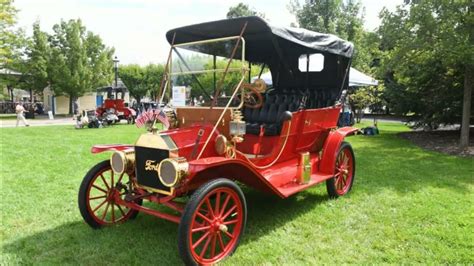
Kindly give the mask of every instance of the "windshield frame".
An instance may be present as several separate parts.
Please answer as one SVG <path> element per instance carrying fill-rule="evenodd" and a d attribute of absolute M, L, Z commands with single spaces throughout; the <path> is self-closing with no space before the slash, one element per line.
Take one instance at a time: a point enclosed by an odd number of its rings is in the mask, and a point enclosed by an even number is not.
<path fill-rule="evenodd" d="M 245 51 L 246 44 L 245 39 L 241 36 L 228 36 L 230 37 L 217 38 L 190 42 L 171 45 L 170 50 L 168 61 L 168 66 L 165 70 L 166 84 L 165 82 L 164 88 L 159 96 L 159 102 L 162 103 L 166 94 L 168 90 L 171 90 L 172 80 L 172 76 L 189 75 L 193 75 L 197 79 L 198 79 L 194 74 L 213 73 L 220 73 L 224 72 L 224 75 L 229 72 L 239 72 L 240 70 L 242 76 L 241 81 L 236 89 L 240 86 L 246 74 L 250 70 L 247 66 L 247 62 L 245 58 Z M 172 72 L 173 53 L 174 55 L 173 50 L 176 54 L 176 48 L 202 44 L 219 42 L 231 40 L 240 40 L 241 44 L 241 67 L 237 68 L 228 68 L 226 73 L 225 69 L 219 68 L 207 69 L 203 70 Z M 181 61 L 185 64 L 184 59 L 177 55 L 177 59 Z M 223 57 L 229 61 L 235 59 L 230 57 Z M 229 102 L 231 102 L 234 97 L 230 97 Z M 195 51 L 196 53 L 203 54 L 207 53 L 203 53 Z M 189 108 L 192 108 L 192 106 L 185 106 Z M 237 108 L 241 108 L 240 104 Z M 216 56 L 211 54 L 211 56 Z"/>

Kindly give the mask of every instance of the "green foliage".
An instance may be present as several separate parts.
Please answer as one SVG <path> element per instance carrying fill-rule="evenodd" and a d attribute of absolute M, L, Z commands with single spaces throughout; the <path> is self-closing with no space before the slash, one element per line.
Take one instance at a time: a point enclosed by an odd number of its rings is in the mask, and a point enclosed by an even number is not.
<path fill-rule="evenodd" d="M 371 65 L 373 60 L 378 56 L 378 38 L 376 34 L 365 31 L 363 27 L 364 17 L 364 12 L 361 6 L 361 2 L 357 0 L 324 0 L 306 1 L 303 5 L 297 0 L 290 1 L 290 11 L 295 14 L 300 27 L 318 32 L 334 34 L 343 39 L 353 42 L 355 46 L 355 53 L 353 57 L 352 65 L 358 69 L 366 73 L 372 73 Z"/>
<path fill-rule="evenodd" d="M 228 12 L 226 16 L 228 19 L 249 16 L 259 16 L 265 19 L 265 15 L 256 11 L 252 8 L 250 8 L 248 4 L 245 4 L 241 2 L 234 6 L 230 7 Z"/>
<path fill-rule="evenodd" d="M 415 113 L 413 117 L 419 126 L 428 125 L 435 126 L 441 123 L 451 124 L 460 122 L 463 96 L 463 80 L 471 74 L 472 78 L 472 67 L 474 63 L 473 33 L 474 23 L 472 12 L 472 2 L 467 0 L 457 1 L 441 1 L 429 0 L 425 1 L 413 1 L 399 7 L 393 13 L 386 10 L 381 11 L 382 24 L 378 30 L 381 37 L 381 48 L 384 54 L 379 75 L 385 77 L 387 89 L 386 96 L 391 110 L 399 114 Z"/>
<path fill-rule="evenodd" d="M 70 20 L 62 22 L 53 26 L 54 34 L 50 36 L 51 56 L 48 66 L 49 81 L 55 94 L 59 95 L 64 94 L 69 96 L 71 101 L 87 92 L 110 83 L 112 78 L 112 55 L 114 50 L 105 46 L 99 36 L 85 29 L 80 20 Z M 70 106 L 70 111 L 72 114 L 72 109 Z"/>
<path fill-rule="evenodd" d="M 21 49 L 24 45 L 24 35 L 23 31 L 19 29 L 15 29 L 16 22 L 16 15 L 18 11 L 13 5 L 13 0 L 0 0 L 0 67 L 11 67 L 11 64 L 21 56 Z"/>
<path fill-rule="evenodd" d="M 27 58 L 22 65 L 23 78 L 22 87 L 34 90 L 36 92 L 41 93 L 46 86 L 47 86 L 49 81 L 48 76 L 48 64 L 51 54 L 51 50 L 48 41 L 48 35 L 44 32 L 41 31 L 39 22 L 33 23 L 33 36 L 29 41 L 27 46 L 26 51 Z"/>
<path fill-rule="evenodd" d="M 145 67 L 140 66 L 135 64 L 127 65 L 119 67 L 119 75 L 122 80 L 132 96 L 140 103 L 141 99 L 148 94 L 152 99 L 156 99 L 156 96 L 160 88 L 164 67 L 161 65 L 150 64 Z"/>

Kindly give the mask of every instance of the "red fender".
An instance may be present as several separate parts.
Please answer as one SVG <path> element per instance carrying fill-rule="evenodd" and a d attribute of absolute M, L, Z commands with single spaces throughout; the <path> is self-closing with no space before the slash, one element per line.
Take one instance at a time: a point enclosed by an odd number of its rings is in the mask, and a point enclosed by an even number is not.
<path fill-rule="evenodd" d="M 335 170 L 335 166 L 337 154 L 340 146 L 346 136 L 354 135 L 360 130 L 352 127 L 343 127 L 329 133 L 329 135 L 325 141 L 323 151 L 322 158 L 319 169 L 322 173 L 327 174 L 333 175 Z"/>
<path fill-rule="evenodd" d="M 95 154 L 97 153 L 101 153 L 107 151 L 116 151 L 133 150 L 134 148 L 134 146 L 133 145 L 125 144 L 112 144 L 108 145 L 94 145 L 91 149 L 91 153 Z"/>

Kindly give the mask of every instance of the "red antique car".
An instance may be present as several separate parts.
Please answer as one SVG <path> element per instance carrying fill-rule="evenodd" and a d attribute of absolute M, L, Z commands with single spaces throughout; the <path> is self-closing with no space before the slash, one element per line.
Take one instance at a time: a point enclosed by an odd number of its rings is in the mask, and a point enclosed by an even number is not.
<path fill-rule="evenodd" d="M 141 212 L 177 223 L 179 252 L 184 262 L 189 265 L 213 264 L 232 254 L 236 249 L 246 227 L 247 209 L 245 197 L 239 186 L 244 185 L 282 198 L 286 198 L 325 181 L 329 196 L 335 198 L 350 192 L 355 176 L 355 158 L 350 144 L 343 139 L 358 130 L 351 127 L 336 128 L 341 106 L 340 92 L 347 88 L 353 45 L 332 35 L 318 33 L 302 29 L 276 27 L 257 17 L 243 17 L 188 26 L 170 30 L 166 36 L 171 45 L 169 58 L 167 62 L 161 99 L 169 98 L 171 89 L 187 86 L 199 87 L 199 76 L 214 77 L 215 95 L 198 107 L 177 106 L 169 117 L 170 128 L 160 132 L 155 128 L 156 119 L 149 127 L 149 132 L 142 134 L 134 144 L 112 145 L 97 145 L 92 148 L 92 153 L 112 151 L 110 159 L 99 163 L 86 174 L 79 190 L 79 207 L 84 220 L 93 228 L 118 224 L 134 218 Z M 252 84 L 245 82 L 252 66 L 271 69 L 274 88 L 266 88 L 262 83 Z M 213 57 L 212 68 L 195 69 L 186 60 L 195 58 L 185 52 L 197 52 Z M 220 107 L 217 101 L 229 75 L 239 75 L 238 81 L 227 88 L 226 102 Z M 169 207 L 175 214 L 141 206 L 144 200 Z M 216 69 L 216 57 L 227 62 L 224 68 Z M 190 79 L 179 78 L 184 74 L 191 75 Z M 187 195 L 190 199 L 183 203 Z"/>
<path fill-rule="evenodd" d="M 124 94 L 124 89 L 120 88 L 115 89 L 111 87 L 107 87 L 100 90 L 107 92 L 107 99 L 105 99 L 102 105 L 96 108 L 97 116 L 105 120 L 109 123 L 113 123 L 118 122 L 121 120 L 126 120 L 129 124 L 134 122 L 137 115 L 136 111 L 130 107 L 126 105 L 126 104 L 123 98 Z M 122 94 L 122 98 L 117 97 L 118 93 Z M 115 97 L 111 96 L 115 93 Z"/>

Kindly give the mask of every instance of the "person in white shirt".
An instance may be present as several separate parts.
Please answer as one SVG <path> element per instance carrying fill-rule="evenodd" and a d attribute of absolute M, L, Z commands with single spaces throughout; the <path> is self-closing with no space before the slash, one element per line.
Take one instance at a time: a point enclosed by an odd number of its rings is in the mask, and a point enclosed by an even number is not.
<path fill-rule="evenodd" d="M 17 115 L 17 119 L 16 126 L 17 128 L 21 119 L 22 121 L 27 128 L 29 125 L 24 116 L 24 112 L 26 111 L 22 104 L 22 102 L 19 102 L 16 106 L 15 110 Z"/>

